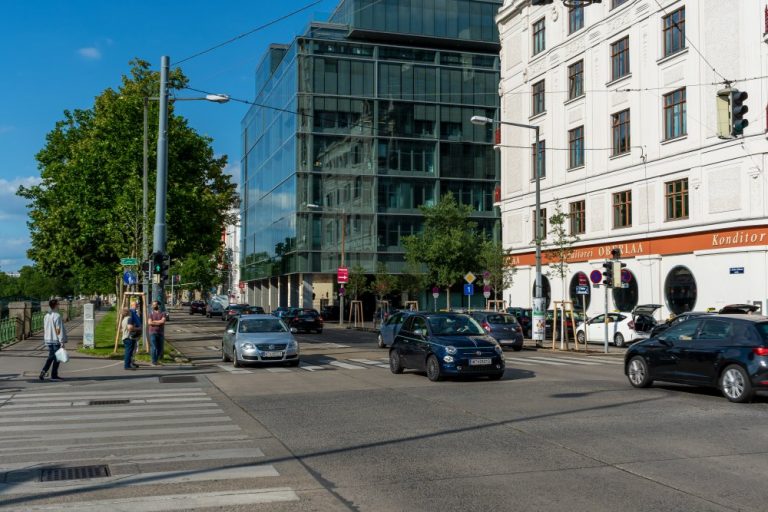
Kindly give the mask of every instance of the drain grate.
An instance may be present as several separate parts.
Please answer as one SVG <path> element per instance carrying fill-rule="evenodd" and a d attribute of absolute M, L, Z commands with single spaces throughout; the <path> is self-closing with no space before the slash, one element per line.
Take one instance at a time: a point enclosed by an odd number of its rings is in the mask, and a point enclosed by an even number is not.
<path fill-rule="evenodd" d="M 110 473 L 107 465 L 94 465 L 92 466 L 69 467 L 59 468 L 48 468 L 42 469 L 40 477 L 41 482 L 61 481 L 109 477 Z"/>
<path fill-rule="evenodd" d="M 131 403 L 129 399 L 114 399 L 112 400 L 92 400 L 87 403 L 91 406 L 114 405 L 122 405 Z"/>
<path fill-rule="evenodd" d="M 161 383 L 191 383 L 198 382 L 197 376 L 187 375 L 182 375 L 180 376 L 163 376 L 159 378 Z"/>

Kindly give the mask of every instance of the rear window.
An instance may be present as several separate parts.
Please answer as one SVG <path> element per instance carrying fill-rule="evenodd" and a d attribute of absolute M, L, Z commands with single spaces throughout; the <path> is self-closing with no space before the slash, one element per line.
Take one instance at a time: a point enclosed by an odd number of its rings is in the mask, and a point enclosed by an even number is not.
<path fill-rule="evenodd" d="M 768 322 L 762 322 L 760 323 L 755 323 L 754 325 L 757 331 L 760 336 L 761 340 L 765 342 L 768 341 Z"/>
<path fill-rule="evenodd" d="M 516 324 L 517 322 L 514 316 L 505 314 L 494 314 L 487 316 L 486 321 L 490 324 Z"/>

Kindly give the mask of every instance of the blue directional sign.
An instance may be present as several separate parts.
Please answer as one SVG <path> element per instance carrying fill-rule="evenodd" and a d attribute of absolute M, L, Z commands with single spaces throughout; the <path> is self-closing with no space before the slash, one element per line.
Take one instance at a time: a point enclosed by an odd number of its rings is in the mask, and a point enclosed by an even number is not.
<path fill-rule="evenodd" d="M 732 267 L 728 270 L 730 270 L 730 274 L 744 274 L 744 267 Z"/>
<path fill-rule="evenodd" d="M 474 285 L 472 284 L 465 284 L 464 287 L 464 295 L 466 296 L 470 296 L 474 295 Z"/>
<path fill-rule="evenodd" d="M 576 286 L 575 289 L 577 295 L 585 295 L 589 294 L 589 287 L 587 286 Z"/>
<path fill-rule="evenodd" d="M 125 271 L 123 275 L 123 278 L 124 284 L 129 285 L 133 285 L 138 284 L 138 278 L 135 272 L 131 271 Z"/>

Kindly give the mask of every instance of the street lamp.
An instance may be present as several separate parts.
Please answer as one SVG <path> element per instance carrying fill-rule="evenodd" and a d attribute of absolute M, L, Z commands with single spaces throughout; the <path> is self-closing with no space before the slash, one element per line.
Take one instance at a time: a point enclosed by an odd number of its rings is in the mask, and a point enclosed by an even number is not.
<path fill-rule="evenodd" d="M 541 211 L 540 186 L 541 169 L 538 168 L 539 136 L 539 126 L 496 120 L 483 116 L 471 116 L 470 122 L 476 125 L 501 124 L 534 130 L 535 134 L 534 156 L 535 176 L 535 280 L 532 335 L 538 346 L 543 341 L 545 334 L 545 308 L 544 299 L 542 295 L 541 246 L 542 235 L 541 230 L 541 221 L 540 217 Z"/>
<path fill-rule="evenodd" d="M 312 210 L 322 210 L 340 214 L 341 222 L 341 236 L 340 259 L 340 267 L 345 267 L 345 246 L 346 224 L 346 210 L 329 207 L 323 207 L 317 204 L 308 203 L 306 207 Z M 340 306 L 339 325 L 343 327 L 344 307 L 344 298 L 345 294 L 341 293 L 340 296 Z"/>
<path fill-rule="evenodd" d="M 166 218 L 167 196 L 168 142 L 168 75 L 170 58 L 162 55 L 161 59 L 160 82 L 159 98 L 147 98 L 144 103 L 145 111 L 145 124 L 147 119 L 146 112 L 148 104 L 148 99 L 157 99 L 159 103 L 159 123 L 157 145 L 157 166 L 155 220 L 153 236 L 153 247 L 155 252 L 161 252 L 164 256 L 167 251 L 167 239 Z M 229 96 L 222 94 L 207 94 L 206 96 L 197 98 L 176 98 L 172 101 L 192 101 L 201 100 L 219 103 L 225 103 L 229 101 Z M 152 296 L 162 304 L 164 304 L 164 283 L 162 278 L 153 283 Z M 147 183 L 146 162 L 147 158 L 145 153 L 144 189 L 146 198 Z M 146 135 L 147 131 L 145 127 L 145 152 L 147 151 Z M 144 215 L 146 219 L 146 199 L 144 203 Z M 145 246 L 145 254 L 149 251 Z"/>

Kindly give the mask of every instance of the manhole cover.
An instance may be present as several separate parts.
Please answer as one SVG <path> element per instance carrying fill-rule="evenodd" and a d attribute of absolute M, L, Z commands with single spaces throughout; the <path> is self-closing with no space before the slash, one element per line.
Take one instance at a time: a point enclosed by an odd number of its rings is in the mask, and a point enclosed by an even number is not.
<path fill-rule="evenodd" d="M 193 383 L 198 381 L 196 376 L 188 375 L 183 375 L 181 376 L 164 376 L 160 377 L 160 383 Z"/>
<path fill-rule="evenodd" d="M 130 399 L 115 399 L 113 400 L 92 400 L 88 402 L 88 405 L 94 406 L 111 405 L 121 405 L 130 403 Z"/>
<path fill-rule="evenodd" d="M 58 468 L 46 468 L 41 471 L 40 482 L 86 479 L 108 477 L 110 476 L 109 468 L 105 465 L 95 465 L 91 466 L 70 467 Z"/>

